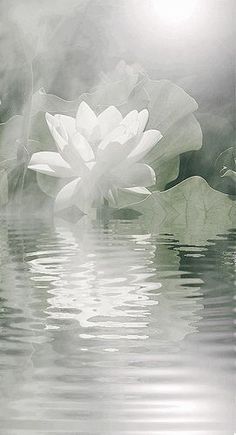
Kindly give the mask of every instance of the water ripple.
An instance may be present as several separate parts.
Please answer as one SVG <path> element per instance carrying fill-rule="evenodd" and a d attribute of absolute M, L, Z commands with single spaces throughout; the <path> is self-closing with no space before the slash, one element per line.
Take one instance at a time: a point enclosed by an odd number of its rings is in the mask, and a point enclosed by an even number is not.
<path fill-rule="evenodd" d="M 25 222 L 14 220 L 0 222 L 0 345 L 1 435 L 41 434 L 164 435 L 233 435 L 233 404 L 234 388 L 233 379 L 234 351 L 233 344 L 235 265 L 235 233 L 232 231 L 200 246 L 181 244 L 178 238 L 178 232 L 151 234 L 144 230 L 140 220 L 128 221 L 92 222 L 85 219 L 76 225 L 70 226 L 61 222 L 49 223 L 37 220 Z"/>

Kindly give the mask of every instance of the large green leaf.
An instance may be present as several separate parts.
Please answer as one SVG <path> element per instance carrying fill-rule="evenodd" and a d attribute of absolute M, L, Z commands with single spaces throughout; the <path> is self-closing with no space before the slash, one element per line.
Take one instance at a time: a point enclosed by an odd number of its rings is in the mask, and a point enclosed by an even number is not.
<path fill-rule="evenodd" d="M 155 163 L 151 163 L 151 166 L 155 168 L 156 174 L 156 184 L 153 188 L 153 190 L 160 190 L 158 191 L 164 190 L 166 185 L 172 181 L 173 181 L 178 177 L 180 165 L 180 158 L 181 157 L 177 156 L 169 159 L 160 159 L 160 161 L 156 160 Z"/>
<path fill-rule="evenodd" d="M 35 92 L 32 98 L 32 116 L 36 115 L 40 112 L 49 112 L 52 114 L 60 113 L 61 114 L 65 114 L 69 115 L 74 116 L 78 107 L 79 101 L 80 103 L 80 98 L 70 101 L 61 98 L 55 95 L 49 94 L 42 88 Z"/>
<path fill-rule="evenodd" d="M 222 233 L 235 226 L 236 220 L 236 202 L 227 195 L 212 189 L 205 180 L 200 177 L 192 177 L 164 192 L 153 192 L 149 197 L 138 203 L 133 203 L 139 199 L 129 193 L 122 192 L 120 196 L 120 207 L 127 207 L 133 202 L 132 209 L 142 214 L 143 225 L 152 233 L 169 232 L 176 231 L 182 243 L 188 243 L 201 244 L 206 242 L 208 238 L 213 238 L 218 234 Z"/>

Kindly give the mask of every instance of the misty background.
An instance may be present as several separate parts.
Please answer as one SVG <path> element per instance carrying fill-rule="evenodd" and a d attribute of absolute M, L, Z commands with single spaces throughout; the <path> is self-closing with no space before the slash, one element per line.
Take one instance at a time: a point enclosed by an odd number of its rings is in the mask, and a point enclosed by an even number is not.
<path fill-rule="evenodd" d="M 235 37 L 234 32 L 235 0 L 197 0 L 194 14 L 183 22 L 175 23 L 163 19 L 159 12 L 158 0 L 30 0 L 1 0 L 0 47 L 1 53 L 0 76 L 0 123 L 5 122 L 16 114 L 24 114 L 27 110 L 27 103 L 32 92 L 42 88 L 47 92 L 69 100 L 75 100 L 82 92 L 91 91 L 102 79 L 103 75 L 113 70 L 120 60 L 124 60 L 127 64 L 136 64 L 153 79 L 168 79 L 182 87 L 198 102 L 199 108 L 197 116 L 203 131 L 203 146 L 201 150 L 187 153 L 181 157 L 181 167 L 179 177 L 171 185 L 193 175 L 199 175 L 206 179 L 212 187 L 227 193 L 235 194 L 235 185 L 230 178 L 220 176 L 217 159 L 223 151 L 235 145 Z"/>

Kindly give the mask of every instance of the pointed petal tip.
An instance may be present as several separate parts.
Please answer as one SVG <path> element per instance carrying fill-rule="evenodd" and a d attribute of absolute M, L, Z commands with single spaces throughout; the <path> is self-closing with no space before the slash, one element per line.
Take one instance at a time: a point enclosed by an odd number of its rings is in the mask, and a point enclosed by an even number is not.
<path fill-rule="evenodd" d="M 56 177 L 55 171 L 52 168 L 51 169 L 49 165 L 45 164 L 32 164 L 28 166 L 28 169 L 38 172 L 39 172 L 46 175 L 54 176 Z"/>
<path fill-rule="evenodd" d="M 150 195 L 151 193 L 146 187 L 142 187 L 136 186 L 138 187 L 124 188 L 120 189 L 127 192 L 128 192 L 144 195 Z"/>
<path fill-rule="evenodd" d="M 101 134 L 101 138 L 103 138 L 113 130 L 118 127 L 121 122 L 122 122 L 123 118 L 119 110 L 114 106 L 109 106 L 103 111 L 98 115 L 98 122 Z"/>
<path fill-rule="evenodd" d="M 88 137 L 92 134 L 94 130 L 97 126 L 98 125 L 98 121 L 97 117 L 95 113 L 89 105 L 84 101 L 82 101 L 79 106 L 76 115 L 76 128 L 83 134 Z"/>
<path fill-rule="evenodd" d="M 140 114 L 144 115 L 149 116 L 149 112 L 147 108 L 142 109 L 139 113 L 140 116 Z"/>
<path fill-rule="evenodd" d="M 138 113 L 139 125 L 139 133 L 141 134 L 144 130 L 146 127 L 149 117 L 149 113 L 147 109 L 146 108 L 142 110 Z"/>
<path fill-rule="evenodd" d="M 52 129 L 56 126 L 58 122 L 56 117 L 47 112 L 45 114 L 45 119 L 49 129 L 51 132 L 52 134 Z"/>
<path fill-rule="evenodd" d="M 71 145 L 72 145 L 74 149 L 76 154 L 78 154 L 81 159 L 85 162 L 90 162 L 95 160 L 95 156 L 92 148 L 87 140 L 81 133 L 77 131 L 71 138 Z"/>
<path fill-rule="evenodd" d="M 86 101 L 82 100 L 80 104 L 79 105 L 78 111 L 80 108 L 80 110 L 83 109 L 87 109 L 92 110 L 88 103 Z"/>
<path fill-rule="evenodd" d="M 52 122 L 51 121 L 54 117 L 54 116 L 47 112 L 46 111 L 45 116 L 46 121 Z"/>

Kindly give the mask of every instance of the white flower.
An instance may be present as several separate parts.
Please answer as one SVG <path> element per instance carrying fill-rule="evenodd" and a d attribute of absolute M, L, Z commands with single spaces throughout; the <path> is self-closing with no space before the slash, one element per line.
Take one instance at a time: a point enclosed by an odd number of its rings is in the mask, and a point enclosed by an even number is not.
<path fill-rule="evenodd" d="M 155 174 L 153 169 L 145 163 L 139 163 L 144 157 L 162 137 L 161 133 L 156 130 L 149 130 L 144 132 L 148 119 L 148 111 L 145 109 L 140 112 L 134 110 L 130 112 L 123 118 L 118 109 L 113 106 L 109 107 L 97 116 L 86 103 L 82 102 L 79 107 L 76 118 L 63 115 L 51 115 L 46 112 L 46 120 L 59 152 L 38 152 L 33 154 L 28 167 L 35 171 L 55 177 L 68 179 L 68 183 L 59 191 L 55 201 L 55 210 L 59 211 L 74 205 L 84 212 L 88 211 L 90 207 L 96 207 L 102 204 L 106 198 L 112 205 L 116 204 L 116 199 L 120 189 L 127 190 L 145 195 L 150 193 L 146 187 L 155 185 Z"/>

